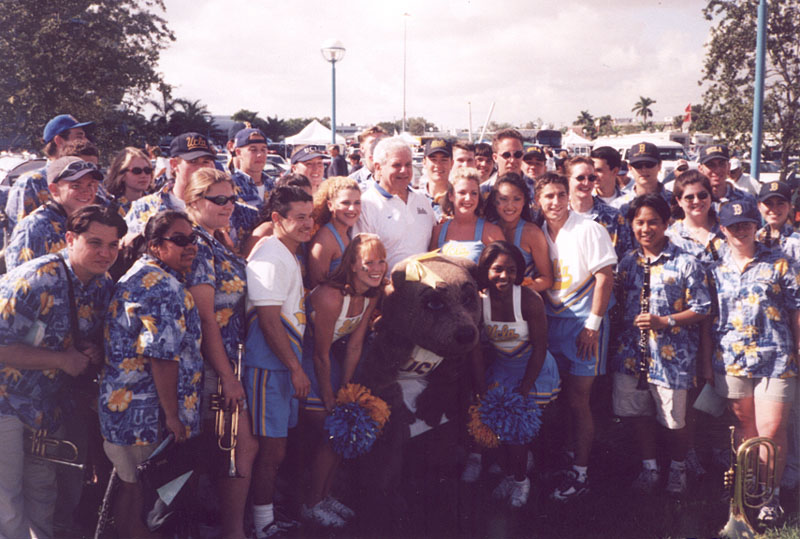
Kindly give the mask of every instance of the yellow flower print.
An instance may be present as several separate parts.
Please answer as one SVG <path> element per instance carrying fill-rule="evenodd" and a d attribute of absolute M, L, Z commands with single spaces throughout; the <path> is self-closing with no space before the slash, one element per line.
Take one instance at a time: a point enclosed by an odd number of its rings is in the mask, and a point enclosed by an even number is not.
<path fill-rule="evenodd" d="M 780 313 L 778 309 L 777 308 L 773 306 L 769 306 L 766 310 L 766 314 L 767 318 L 773 321 L 780 321 L 781 319 Z"/>
<path fill-rule="evenodd" d="M 230 262 L 231 261 L 225 260 L 223 261 L 222 261 L 220 265 L 222 270 L 226 272 L 231 272 L 232 270 L 232 266 Z"/>
<path fill-rule="evenodd" d="M 39 200 L 40 205 L 43 205 L 47 203 L 50 199 L 50 194 L 48 190 L 41 190 L 37 193 L 37 197 Z"/>
<path fill-rule="evenodd" d="M 663 266 L 661 265 L 655 265 L 651 266 L 651 277 L 660 277 L 660 276 L 663 272 Z"/>
<path fill-rule="evenodd" d="M 50 245 L 49 249 L 48 250 L 48 254 L 57 253 L 62 250 L 66 247 L 66 245 L 65 241 L 61 240 Z"/>
<path fill-rule="evenodd" d="M 122 295 L 122 299 L 126 301 L 130 299 L 130 291 L 126 291 L 128 290 L 124 291 Z"/>
<path fill-rule="evenodd" d="M 20 250 L 19 257 L 19 261 L 24 262 L 26 262 L 33 259 L 33 257 L 34 253 L 33 253 L 32 249 L 28 248 L 29 247 L 25 247 L 21 249 Z"/>
<path fill-rule="evenodd" d="M 36 271 L 36 276 L 42 276 L 46 274 L 56 276 L 56 268 L 59 263 L 55 261 L 49 263 L 39 267 Z"/>
<path fill-rule="evenodd" d="M 46 292 L 42 292 L 40 295 L 40 314 L 43 316 L 47 315 L 50 311 L 54 304 L 54 296 Z"/>
<path fill-rule="evenodd" d="M 200 383 L 202 378 L 202 372 L 195 372 L 191 380 L 191 385 L 196 385 Z"/>
<path fill-rule="evenodd" d="M 141 280 L 142 286 L 148 289 L 157 283 L 163 278 L 163 274 L 159 272 L 150 272 L 143 276 Z"/>
<path fill-rule="evenodd" d="M 748 358 L 753 359 L 758 359 L 758 348 L 757 343 L 754 342 L 749 344 L 745 348 L 745 354 Z"/>
<path fill-rule="evenodd" d="M 661 346 L 660 353 L 661 357 L 665 360 L 673 360 L 675 357 L 675 351 L 673 345 L 669 344 Z"/>
<path fill-rule="evenodd" d="M 0 385 L 0 398 L 5 398 L 7 395 L 7 385 Z"/>
<path fill-rule="evenodd" d="M 143 315 L 139 318 L 142 324 L 146 330 L 154 335 L 158 333 L 158 329 L 154 317 L 147 315 Z"/>
<path fill-rule="evenodd" d="M 781 258 L 776 261 L 774 265 L 775 269 L 781 276 L 785 275 L 788 270 L 788 263 L 785 258 Z"/>
<path fill-rule="evenodd" d="M 132 400 L 133 394 L 130 390 L 123 388 L 112 391 L 108 401 L 107 408 L 113 412 L 122 412 L 126 410 Z"/>
<path fill-rule="evenodd" d="M 234 311 L 230 308 L 225 308 L 220 310 L 215 313 L 216 321 L 220 327 L 226 327 Z"/>
<path fill-rule="evenodd" d="M 736 331 L 741 331 L 743 326 L 743 321 L 742 319 L 738 317 L 734 317 L 731 321 L 732 326 L 733 326 Z"/>
<path fill-rule="evenodd" d="M 118 300 L 114 299 L 109 305 L 108 309 L 111 316 L 111 318 L 116 318 L 117 314 L 118 304 Z"/>
<path fill-rule="evenodd" d="M 58 372 L 58 369 L 50 369 L 42 371 L 44 375 L 48 378 L 52 380 L 55 379 L 56 376 Z"/>
<path fill-rule="evenodd" d="M 91 319 L 93 311 L 92 307 L 87 304 L 83 304 L 78 310 L 78 314 L 79 318 L 87 320 Z"/>
<path fill-rule="evenodd" d="M 144 367 L 145 359 L 141 356 L 135 356 L 137 357 L 126 358 L 121 362 L 120 366 L 125 372 L 127 374 L 134 371 L 143 371 Z"/>
<path fill-rule="evenodd" d="M 179 328 L 180 326 L 181 331 L 186 331 L 186 327 L 185 318 L 183 315 L 179 317 L 177 321 Z"/>
<path fill-rule="evenodd" d="M 764 279 L 770 279 L 772 276 L 772 272 L 770 269 L 766 268 L 762 268 L 759 272 L 759 278 Z M 777 268 L 777 264 L 776 262 L 776 266 Z"/>
<path fill-rule="evenodd" d="M 676 282 L 675 277 L 671 275 L 667 277 L 666 276 L 663 280 L 663 283 L 666 285 L 674 285 Z"/>
<path fill-rule="evenodd" d="M 192 395 L 188 395 L 184 397 L 184 408 L 187 410 L 192 410 L 196 409 L 198 402 L 198 397 L 195 391 Z"/>
<path fill-rule="evenodd" d="M 732 343 L 731 348 L 736 355 L 741 354 L 744 349 L 744 345 L 742 341 L 739 341 Z"/>
<path fill-rule="evenodd" d="M 684 301 L 683 298 L 679 298 L 674 302 L 673 307 L 674 312 L 678 313 L 683 311 L 685 309 L 684 305 Z"/>
<path fill-rule="evenodd" d="M 195 305 L 195 303 L 193 297 L 190 292 L 188 290 L 184 291 L 184 303 L 185 307 L 187 310 L 191 310 Z"/>
<path fill-rule="evenodd" d="M 5 320 L 7 320 L 9 316 L 15 315 L 16 311 L 16 298 L 6 298 L 4 299 L 0 299 L 0 316 Z"/>
<path fill-rule="evenodd" d="M 28 281 L 24 278 L 19 278 L 15 283 L 14 288 L 14 292 L 17 293 L 21 291 L 24 295 L 30 291 L 30 285 Z"/>
<path fill-rule="evenodd" d="M 5 378 L 10 380 L 15 383 L 19 381 L 21 377 L 21 371 L 15 368 L 11 367 L 5 367 L 2 369 L 0 369 L 0 374 Z"/>
<path fill-rule="evenodd" d="M 140 334 L 137 339 L 136 346 L 136 353 L 140 355 L 142 355 L 148 343 L 146 338 L 144 334 Z"/>
<path fill-rule="evenodd" d="M 221 290 L 225 293 L 229 294 L 238 293 L 244 289 L 244 283 L 237 275 L 233 279 L 224 281 L 221 286 Z"/>
<path fill-rule="evenodd" d="M 732 376 L 743 376 L 744 374 L 741 365 L 737 364 L 733 364 L 725 366 L 726 374 Z"/>
<path fill-rule="evenodd" d="M 62 232 L 62 227 L 60 223 L 56 221 L 50 221 L 51 225 L 53 229 L 56 234 L 61 234 Z"/>
<path fill-rule="evenodd" d="M 760 299 L 758 295 L 753 293 L 752 293 L 747 296 L 747 297 L 745 301 L 750 305 L 756 306 L 760 303 Z"/>
<path fill-rule="evenodd" d="M 758 334 L 759 333 L 758 328 L 752 325 L 747 325 L 742 331 L 742 332 L 747 338 L 751 339 L 755 338 Z"/>

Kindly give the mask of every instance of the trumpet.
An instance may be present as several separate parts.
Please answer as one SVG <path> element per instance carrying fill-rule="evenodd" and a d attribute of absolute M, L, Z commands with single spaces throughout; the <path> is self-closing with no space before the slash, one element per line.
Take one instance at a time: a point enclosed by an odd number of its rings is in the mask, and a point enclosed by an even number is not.
<path fill-rule="evenodd" d="M 755 532 L 746 515 L 746 509 L 759 509 L 770 502 L 777 487 L 775 472 L 777 460 L 777 448 L 772 439 L 765 437 L 757 437 L 745 440 L 736 448 L 734 436 L 734 427 L 730 427 L 731 437 L 732 458 L 730 468 L 724 474 L 725 487 L 731 490 L 731 496 L 728 522 L 720 532 L 720 536 L 735 538 L 755 538 Z"/>
<path fill-rule="evenodd" d="M 231 411 L 226 410 L 221 379 L 219 379 L 216 393 L 210 396 L 210 409 L 215 412 L 215 431 L 219 449 L 229 453 L 227 477 L 238 478 L 244 477 L 238 472 L 236 465 L 236 447 L 238 438 L 239 408 L 238 401 Z M 242 370 L 243 344 L 239 343 L 237 353 L 237 362 L 234 369 L 234 374 L 241 382 Z"/>
<path fill-rule="evenodd" d="M 85 465 L 78 463 L 79 455 L 77 446 L 72 442 L 68 440 L 49 437 L 46 429 L 40 429 L 34 430 L 26 427 L 24 434 L 24 446 L 28 454 L 34 458 L 72 467 L 83 470 Z"/>

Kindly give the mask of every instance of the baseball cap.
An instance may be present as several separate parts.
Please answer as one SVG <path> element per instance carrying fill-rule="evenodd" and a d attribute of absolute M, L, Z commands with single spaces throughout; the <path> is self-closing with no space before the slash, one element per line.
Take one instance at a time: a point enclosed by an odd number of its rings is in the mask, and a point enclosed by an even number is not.
<path fill-rule="evenodd" d="M 547 160 L 546 156 L 544 152 L 541 147 L 535 146 L 531 146 L 526 149 L 523 158 L 524 161 L 533 160 L 545 161 Z"/>
<path fill-rule="evenodd" d="M 265 134 L 260 129 L 254 128 L 246 128 L 239 131 L 235 136 L 235 148 L 239 148 L 245 146 L 258 143 L 267 144 L 268 140 Z"/>
<path fill-rule="evenodd" d="M 759 196 L 758 198 L 759 202 L 763 202 L 772 197 L 779 197 L 791 203 L 792 191 L 787 183 L 776 181 L 763 184 L 759 192 Z"/>
<path fill-rule="evenodd" d="M 315 150 L 310 146 L 301 146 L 300 148 L 295 150 L 292 155 L 290 160 L 291 164 L 295 164 L 301 162 L 305 162 L 318 157 L 326 157 L 324 154 L 320 153 Z"/>
<path fill-rule="evenodd" d="M 737 158 L 735 157 L 730 159 L 730 170 L 732 171 L 740 169 L 742 166 L 741 161 Z"/>
<path fill-rule="evenodd" d="M 729 160 L 729 154 L 728 147 L 724 145 L 708 145 L 701 147 L 699 154 L 699 163 L 704 164 L 713 159 L 721 158 L 722 159 Z"/>
<path fill-rule="evenodd" d="M 205 136 L 195 132 L 190 132 L 179 135 L 173 139 L 170 145 L 170 157 L 181 157 L 179 158 L 189 161 L 198 157 L 208 156 L 214 159 L 215 155 Z"/>
<path fill-rule="evenodd" d="M 228 140 L 234 140 L 237 133 L 243 129 L 251 127 L 250 126 L 249 122 L 235 122 L 228 130 Z"/>
<path fill-rule="evenodd" d="M 55 136 L 73 128 L 83 127 L 93 125 L 93 122 L 80 122 L 71 115 L 67 114 L 62 114 L 51 119 L 46 125 L 44 129 L 43 136 L 45 143 L 50 142 Z"/>
<path fill-rule="evenodd" d="M 435 153 L 444 153 L 447 157 L 452 157 L 452 145 L 450 141 L 440 138 L 435 138 L 427 141 L 425 146 L 424 157 L 427 157 Z"/>
<path fill-rule="evenodd" d="M 721 226 L 729 227 L 735 224 L 743 222 L 752 222 L 756 224 L 760 224 L 761 220 L 760 214 L 755 204 L 749 200 L 738 200 L 725 203 L 721 207 L 719 211 L 719 222 Z"/>
<path fill-rule="evenodd" d="M 97 167 L 92 163 L 83 160 L 75 156 L 68 156 L 59 158 L 49 163 L 46 168 L 47 181 L 48 185 L 61 181 L 65 181 L 70 182 L 75 181 L 89 174 L 99 181 L 103 181 L 103 175 Z"/>
<path fill-rule="evenodd" d="M 632 146 L 629 151 L 628 158 L 629 165 L 634 165 L 640 163 L 659 163 L 661 159 L 656 145 L 648 142 L 642 142 Z"/>

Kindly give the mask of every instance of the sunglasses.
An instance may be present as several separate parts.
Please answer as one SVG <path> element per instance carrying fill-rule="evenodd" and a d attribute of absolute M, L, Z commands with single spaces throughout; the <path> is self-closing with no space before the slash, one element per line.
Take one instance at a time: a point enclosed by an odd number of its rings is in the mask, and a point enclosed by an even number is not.
<path fill-rule="evenodd" d="M 692 194 L 684 195 L 682 198 L 687 201 L 690 202 L 694 201 L 696 197 L 699 200 L 704 200 L 708 199 L 710 195 L 707 191 L 702 191 L 696 194 Z"/>
<path fill-rule="evenodd" d="M 593 182 L 597 180 L 598 176 L 594 174 L 589 174 L 591 175 L 579 175 L 574 178 L 579 182 L 583 182 L 586 181 Z"/>
<path fill-rule="evenodd" d="M 499 155 L 503 158 L 507 160 L 511 158 L 512 156 L 516 159 L 521 159 L 524 153 L 524 152 L 520 150 L 513 152 L 507 151 Z"/>
<path fill-rule="evenodd" d="M 220 195 L 216 196 L 204 196 L 203 198 L 219 206 L 224 206 L 229 203 L 234 203 L 236 200 L 236 195 L 227 196 Z"/>
<path fill-rule="evenodd" d="M 657 165 L 656 163 L 642 162 L 643 163 L 631 164 L 630 166 L 635 169 L 637 170 L 644 169 L 649 169 L 653 168 Z"/>
<path fill-rule="evenodd" d="M 137 167 L 127 168 L 120 171 L 123 173 L 129 172 L 135 175 L 139 175 L 143 173 L 148 174 L 152 174 L 154 169 L 150 167 L 143 167 L 145 168 Z"/>
<path fill-rule="evenodd" d="M 187 236 L 185 235 L 178 235 L 170 237 L 163 237 L 164 240 L 169 241 L 173 243 L 177 246 L 183 248 L 187 247 L 189 245 L 193 245 L 197 243 L 198 239 L 198 235 L 194 233 Z"/>

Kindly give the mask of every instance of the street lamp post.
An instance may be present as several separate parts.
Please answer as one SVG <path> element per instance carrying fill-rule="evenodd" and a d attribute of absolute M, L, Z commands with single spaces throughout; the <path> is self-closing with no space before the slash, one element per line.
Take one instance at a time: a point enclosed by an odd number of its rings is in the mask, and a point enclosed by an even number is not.
<path fill-rule="evenodd" d="M 341 61 L 344 57 L 346 50 L 340 40 L 329 40 L 323 44 L 321 51 L 323 58 L 327 61 L 331 63 L 332 69 L 332 110 L 331 121 L 332 143 L 336 145 L 336 83 L 335 66 L 337 61 Z"/>

